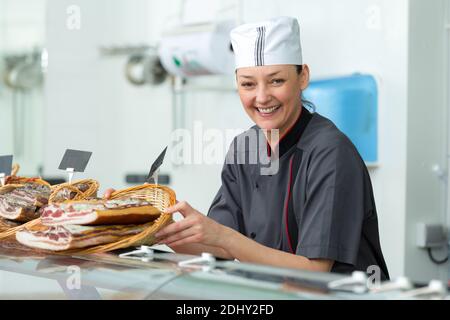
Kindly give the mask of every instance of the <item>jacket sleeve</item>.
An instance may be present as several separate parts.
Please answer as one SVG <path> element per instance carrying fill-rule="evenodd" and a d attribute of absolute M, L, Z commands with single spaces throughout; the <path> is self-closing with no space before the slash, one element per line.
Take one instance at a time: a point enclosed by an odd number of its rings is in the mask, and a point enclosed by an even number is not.
<path fill-rule="evenodd" d="M 354 265 L 356 261 L 360 244 L 363 223 L 366 213 L 371 211 L 364 196 L 368 184 L 364 163 L 353 146 L 344 143 L 326 146 L 317 151 L 311 161 L 306 189 L 306 200 L 300 224 L 297 250 L 297 254 L 313 259 L 315 258 L 328 259 Z"/>

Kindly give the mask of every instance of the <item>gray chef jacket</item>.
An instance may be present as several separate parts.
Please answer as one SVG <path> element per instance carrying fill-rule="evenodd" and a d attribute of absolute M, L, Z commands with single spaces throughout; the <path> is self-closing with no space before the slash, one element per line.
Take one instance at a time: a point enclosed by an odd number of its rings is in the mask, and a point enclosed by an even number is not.
<path fill-rule="evenodd" d="M 255 126 L 235 138 L 227 154 L 227 159 L 222 171 L 222 184 L 208 212 L 208 216 L 216 221 L 237 231 L 265 246 L 303 256 L 312 259 L 327 259 L 335 261 L 331 272 L 348 273 L 357 270 L 368 272 L 370 266 L 377 266 L 381 272 L 381 280 L 390 279 L 380 246 L 376 208 L 370 178 L 365 164 L 351 141 L 329 120 L 317 113 L 311 113 L 304 107 L 301 115 L 293 127 L 280 141 L 279 146 L 275 152 L 270 149 L 261 129 Z"/>

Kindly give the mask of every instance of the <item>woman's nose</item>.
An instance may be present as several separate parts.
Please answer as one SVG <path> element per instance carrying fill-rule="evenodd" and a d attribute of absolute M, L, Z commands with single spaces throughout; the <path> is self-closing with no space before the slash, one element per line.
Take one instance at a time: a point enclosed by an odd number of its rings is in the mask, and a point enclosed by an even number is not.
<path fill-rule="evenodd" d="M 271 100 L 271 96 L 269 91 L 264 87 L 260 87 L 257 91 L 256 96 L 256 103 L 259 104 L 264 105 L 270 102 Z"/>

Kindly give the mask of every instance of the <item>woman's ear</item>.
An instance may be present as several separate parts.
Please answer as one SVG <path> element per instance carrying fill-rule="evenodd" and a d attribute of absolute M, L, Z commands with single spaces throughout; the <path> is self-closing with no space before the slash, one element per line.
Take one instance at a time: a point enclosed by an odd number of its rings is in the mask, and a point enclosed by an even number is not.
<path fill-rule="evenodd" d="M 300 75 L 299 74 L 300 80 L 300 88 L 302 91 L 306 89 L 308 87 L 310 80 L 310 73 L 309 66 L 305 64 L 302 67 L 302 71 Z"/>

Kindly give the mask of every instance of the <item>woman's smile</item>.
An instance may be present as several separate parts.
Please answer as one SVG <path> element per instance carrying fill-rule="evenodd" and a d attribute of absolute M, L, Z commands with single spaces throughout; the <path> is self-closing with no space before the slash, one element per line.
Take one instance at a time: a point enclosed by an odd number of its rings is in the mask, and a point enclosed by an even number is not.
<path fill-rule="evenodd" d="M 255 108 L 260 116 L 265 118 L 269 118 L 273 117 L 278 113 L 277 111 L 281 109 L 282 105 L 280 104 L 278 105 L 276 105 L 268 107 L 255 107 Z"/>

